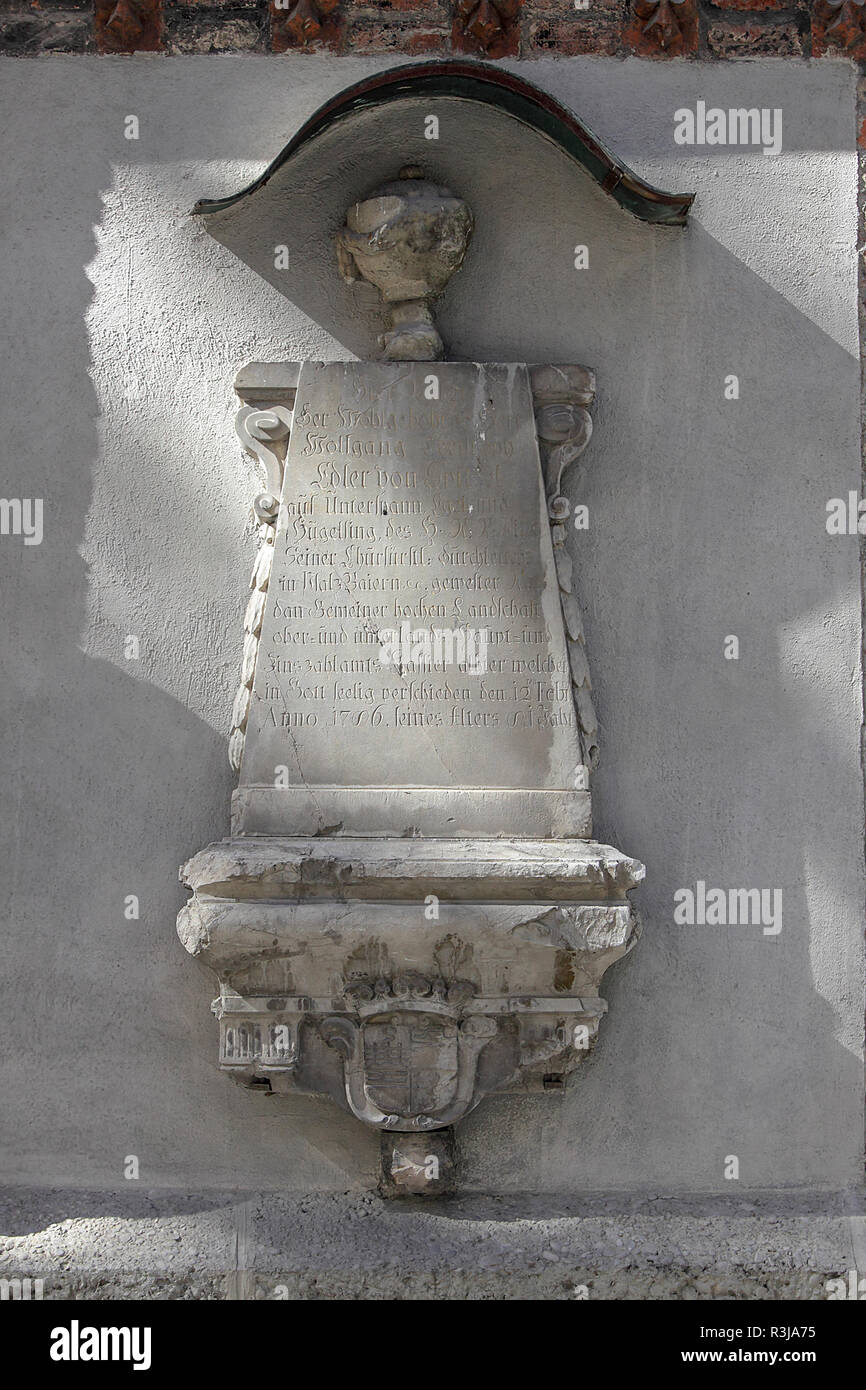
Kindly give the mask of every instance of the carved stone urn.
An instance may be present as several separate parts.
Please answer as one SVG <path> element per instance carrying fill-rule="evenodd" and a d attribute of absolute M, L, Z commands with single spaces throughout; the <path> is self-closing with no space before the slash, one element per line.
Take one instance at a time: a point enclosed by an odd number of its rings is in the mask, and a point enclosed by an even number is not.
<path fill-rule="evenodd" d="M 180 872 L 194 894 L 177 919 L 180 938 L 219 978 L 220 1065 L 234 1080 L 267 1094 L 290 1091 L 327 1095 L 382 1136 L 382 1190 L 387 1193 L 443 1193 L 455 1182 L 454 1125 L 495 1092 L 559 1093 L 591 1051 L 607 1004 L 600 994 L 602 975 L 637 941 L 638 923 L 627 894 L 644 877 L 643 865 L 592 838 L 590 778 L 599 751 L 583 625 L 567 540 L 571 507 L 562 482 L 590 441 L 594 374 L 584 366 L 436 361 L 442 347 L 426 306 L 463 259 L 473 224 L 468 207 L 440 187 L 407 177 L 352 207 L 338 242 L 342 272 L 367 276 L 395 309 L 384 362 L 251 364 L 236 380 L 240 440 L 265 468 L 267 488 L 254 503 L 262 538 L 246 614 L 241 682 L 234 708 L 229 757 L 239 774 L 230 837 L 199 852 Z"/>
<path fill-rule="evenodd" d="M 391 326 L 381 341 L 388 360 L 430 360 L 442 357 L 444 346 L 433 321 L 429 302 L 441 292 L 465 258 L 475 225 L 469 206 L 449 190 L 425 180 L 419 166 L 404 166 L 397 180 L 384 185 L 348 210 L 345 227 L 336 235 L 339 270 L 347 283 L 353 283 L 360 277 L 375 285 L 390 308 Z"/>

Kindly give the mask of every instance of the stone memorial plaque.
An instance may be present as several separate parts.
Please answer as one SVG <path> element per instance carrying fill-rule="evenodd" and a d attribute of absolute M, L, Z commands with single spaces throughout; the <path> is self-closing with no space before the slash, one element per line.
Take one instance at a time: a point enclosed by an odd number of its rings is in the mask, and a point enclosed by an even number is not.
<path fill-rule="evenodd" d="M 299 377 L 235 809 L 237 833 L 393 833 L 571 835 L 585 833 L 589 798 L 579 787 L 580 749 L 527 366 L 518 363 L 303 363 Z"/>
<path fill-rule="evenodd" d="M 180 940 L 219 975 L 220 1066 L 238 1082 L 257 1089 L 326 1095 L 382 1134 L 382 1192 L 440 1193 L 454 1184 L 452 1128 L 489 1093 L 561 1089 L 591 1049 L 607 1006 L 598 989 L 606 968 L 633 947 L 639 927 L 626 895 L 643 878 L 643 866 L 592 838 L 589 774 L 599 752 L 585 637 L 568 544 L 573 512 L 562 481 L 591 440 L 595 374 L 579 364 L 449 363 L 430 307 L 466 254 L 475 220 L 466 202 L 407 164 L 397 178 L 350 207 L 335 243 L 342 278 L 376 284 L 388 313 L 383 363 L 249 363 L 236 379 L 238 438 L 264 469 L 267 488 L 253 500 L 261 537 L 246 611 L 240 682 L 232 710 L 229 759 L 238 776 L 230 839 L 202 850 L 181 871 L 194 896 L 177 917 Z"/>

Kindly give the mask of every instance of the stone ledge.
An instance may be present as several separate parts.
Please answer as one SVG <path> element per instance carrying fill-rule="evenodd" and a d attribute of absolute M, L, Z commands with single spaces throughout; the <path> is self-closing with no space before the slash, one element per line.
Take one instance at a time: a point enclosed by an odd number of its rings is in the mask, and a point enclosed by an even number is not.
<path fill-rule="evenodd" d="M 198 894 L 213 898 L 244 899 L 310 898 L 337 893 L 341 898 L 402 899 L 415 903 L 429 892 L 441 891 L 456 900 L 508 901 L 553 899 L 623 901 L 626 893 L 644 879 L 645 867 L 613 847 L 586 840 L 536 841 L 501 839 L 366 839 L 348 836 L 315 838 L 249 837 L 218 842 L 197 853 L 180 869 L 181 880 Z"/>
<path fill-rule="evenodd" d="M 439 1198 L 434 1207 L 422 1201 L 387 1202 L 374 1195 L 195 1194 L 166 1191 L 102 1193 L 8 1189 L 0 1195 L 0 1238 L 0 1274 L 45 1279 L 44 1298 L 178 1299 L 269 1298 L 471 1299 L 824 1299 L 827 1279 L 843 1277 L 862 1262 L 866 1193 L 788 1194 L 759 1193 L 735 1198 L 598 1194 L 584 1198 Z"/>

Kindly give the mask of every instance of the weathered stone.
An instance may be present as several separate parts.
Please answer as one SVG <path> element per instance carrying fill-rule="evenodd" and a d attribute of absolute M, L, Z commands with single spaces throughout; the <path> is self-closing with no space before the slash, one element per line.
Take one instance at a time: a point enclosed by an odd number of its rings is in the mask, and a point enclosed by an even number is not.
<path fill-rule="evenodd" d="M 196 891 L 177 921 L 184 947 L 216 971 L 222 982 L 216 1011 L 221 1023 L 221 1066 L 244 1084 L 326 1093 L 371 1124 L 400 1131 L 439 1129 L 460 1119 L 490 1091 L 550 1089 L 554 1079 L 558 1087 L 591 1051 L 606 1006 L 597 991 L 604 971 L 632 947 L 640 929 L 625 894 L 643 875 L 643 867 L 594 842 L 517 844 L 421 840 L 406 842 L 404 860 L 394 841 L 269 839 L 212 846 L 184 866 L 183 880 Z"/>
<path fill-rule="evenodd" d="M 437 22 L 434 18 L 441 7 L 433 7 L 433 16 L 424 15 L 423 24 L 420 15 L 409 17 L 403 13 L 389 15 L 383 11 L 366 10 L 349 18 L 345 47 L 355 53 L 400 53 L 421 55 L 447 52 L 450 46 L 450 21 L 444 18 Z"/>
<path fill-rule="evenodd" d="M 595 726 L 581 620 L 563 540 L 568 509 L 561 481 L 590 439 L 594 376 L 583 367 L 455 364 L 358 364 L 248 369 L 239 378 L 244 399 L 292 391 L 295 405 L 285 463 L 276 453 L 283 406 L 248 405 L 238 418 L 246 447 L 262 454 L 271 487 L 282 470 L 282 495 L 269 558 L 254 567 L 242 681 L 233 711 L 232 760 L 242 762 L 231 840 L 202 852 L 182 870 L 195 895 L 177 920 L 182 943 L 220 975 L 221 1067 L 246 1086 L 327 1094 L 382 1131 L 419 1136 L 420 1147 L 385 1146 L 384 1193 L 446 1191 L 453 1176 L 425 1139 L 454 1125 L 492 1091 L 559 1091 L 593 1046 L 606 1006 L 598 991 L 602 975 L 636 941 L 640 928 L 625 895 L 643 876 L 643 866 L 585 838 L 590 828 L 589 791 L 573 774 L 595 760 Z M 411 647 L 384 658 L 407 613 L 405 642 L 421 617 L 452 635 L 466 621 L 483 623 L 496 637 L 478 670 L 464 652 L 453 677 Z"/>
<path fill-rule="evenodd" d="M 390 17 L 398 17 L 404 15 L 416 16 L 416 12 L 423 11 L 425 20 L 433 22 L 451 15 L 448 0 L 344 0 L 347 12 L 361 15 L 368 18 L 374 15 Z"/>
<path fill-rule="evenodd" d="M 442 357 L 443 346 L 430 314 L 429 302 L 441 292 L 465 258 L 474 227 L 471 209 L 448 190 L 425 181 L 416 167 L 406 167 L 397 181 L 385 185 L 348 210 L 346 226 L 337 235 L 337 250 L 340 273 L 350 285 L 360 277 L 374 284 L 391 310 L 391 329 L 384 337 L 385 356 L 393 360 L 423 361 Z"/>
<path fill-rule="evenodd" d="M 801 56 L 803 52 L 803 40 L 797 26 L 790 22 L 768 24 L 746 23 L 714 23 L 709 30 L 707 40 L 711 52 L 718 57 L 756 58 Z"/>
<path fill-rule="evenodd" d="M 566 55 L 621 53 L 624 48 L 645 56 L 672 57 L 696 53 L 700 42 L 698 0 L 594 0 L 585 8 L 576 9 L 574 0 L 397 0 L 196 0 L 146 0 L 111 0 L 95 5 L 95 20 L 72 26 L 69 16 L 90 9 L 87 0 L 43 0 L 38 13 L 21 6 L 21 0 L 1 0 L 0 11 L 10 11 L 8 23 L 0 28 L 0 48 L 7 53 L 70 52 L 128 52 L 160 49 L 179 54 L 273 51 L 384 53 L 404 54 L 469 53 L 492 61 L 527 51 Z M 866 46 L 861 0 L 765 0 L 705 0 L 704 15 L 710 21 L 721 13 L 732 15 L 732 26 L 726 32 L 709 23 L 706 44 L 716 57 L 798 56 L 839 52 L 862 60 Z M 767 24 L 767 32 L 735 23 L 737 15 L 784 22 Z M 54 18 L 43 10 L 65 12 Z"/>
<path fill-rule="evenodd" d="M 536 51 L 566 55 L 598 54 L 613 55 L 622 49 L 622 30 L 618 21 L 595 16 L 589 21 L 577 22 L 573 19 L 548 18 L 543 15 L 527 15 L 526 32 L 529 49 Z"/>
<path fill-rule="evenodd" d="M 5 14 L 0 21 L 0 52 L 13 56 L 28 56 L 43 53 L 84 53 L 94 50 L 91 17 L 75 13 L 61 13 L 39 14 L 29 11 Z"/>
<path fill-rule="evenodd" d="M 708 4 L 714 9 L 733 10 L 741 12 L 784 11 L 788 13 L 795 11 L 805 12 L 809 9 L 808 0 L 707 0 Z"/>
<path fill-rule="evenodd" d="M 525 43 L 530 50 L 563 55 L 598 54 L 611 55 L 622 51 L 624 21 L 627 11 L 626 0 L 594 0 L 585 8 L 577 9 L 573 0 L 525 0 L 522 12 L 522 23 Z"/>
<path fill-rule="evenodd" d="M 34 7 L 28 7 L 19 0 L 0 0 L 0 14 L 8 12 L 15 14 L 23 13 L 35 18 L 41 17 L 42 12 L 46 11 L 50 13 L 59 11 L 65 13 L 80 12 L 92 13 L 92 5 L 91 0 L 40 0 L 38 10 Z"/>
<path fill-rule="evenodd" d="M 164 13 L 164 38 L 166 49 L 178 54 L 242 52 L 262 50 L 266 47 L 268 27 L 265 9 L 262 5 L 240 3 L 227 5 L 214 0 L 198 0 L 197 4 L 178 5 L 167 7 Z"/>
<path fill-rule="evenodd" d="M 340 822 L 343 833 L 493 833 L 586 834 L 588 795 L 574 780 L 585 756 L 572 702 L 572 680 L 586 684 L 585 664 L 576 648 L 572 664 L 563 636 L 558 580 L 550 544 L 526 368 L 448 363 L 437 368 L 439 401 L 426 400 L 427 365 L 305 365 L 302 369 L 266 610 L 257 592 L 251 598 L 245 629 L 263 634 L 246 753 L 234 811 L 238 834 L 313 833 Z M 565 438 L 552 446 L 554 492 L 567 458 Z M 275 783 L 275 768 L 286 765 L 285 785 Z"/>
<path fill-rule="evenodd" d="M 472 841 L 460 837 L 398 840 L 391 838 L 354 839 L 347 837 L 294 840 L 265 837 L 247 837 L 219 842 L 200 852 L 183 866 L 180 877 L 201 899 L 302 899 L 330 895 L 340 898 L 349 887 L 354 900 L 415 900 L 418 896 L 417 884 L 422 881 L 431 892 L 440 896 L 456 884 L 458 900 L 482 902 L 489 896 L 501 902 L 597 902 L 603 898 L 619 901 L 643 879 L 643 866 L 611 846 L 601 846 L 589 840 L 521 839 L 494 838 Z"/>
<path fill-rule="evenodd" d="M 380 1186 L 384 1196 L 442 1196 L 454 1189 L 456 1177 L 456 1146 L 453 1128 L 446 1128 L 422 1134 L 406 1134 L 394 1135 L 383 1131 L 381 1135 L 382 1177 Z"/>

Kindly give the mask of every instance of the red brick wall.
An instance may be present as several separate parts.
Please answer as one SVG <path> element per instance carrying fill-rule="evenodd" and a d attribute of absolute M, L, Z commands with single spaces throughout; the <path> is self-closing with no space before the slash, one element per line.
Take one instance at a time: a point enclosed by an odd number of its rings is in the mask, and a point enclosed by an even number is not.
<path fill-rule="evenodd" d="M 660 60 L 695 57 L 711 58 L 812 57 L 835 52 L 866 61 L 866 0 L 585 0 L 548 0 L 183 0 L 0 0 L 0 52 L 11 54 L 160 51 L 168 54 L 283 51 L 432 55 L 469 53 L 494 61 L 503 57 L 568 54 L 637 55 Z"/>

